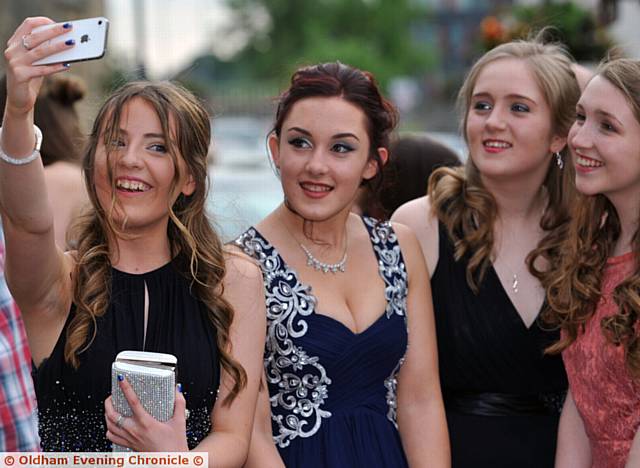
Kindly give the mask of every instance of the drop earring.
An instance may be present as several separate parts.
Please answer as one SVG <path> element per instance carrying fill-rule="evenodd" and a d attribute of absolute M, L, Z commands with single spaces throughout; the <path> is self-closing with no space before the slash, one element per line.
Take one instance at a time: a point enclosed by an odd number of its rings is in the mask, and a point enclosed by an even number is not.
<path fill-rule="evenodd" d="M 556 159 L 556 163 L 560 170 L 562 170 L 564 166 L 564 162 L 562 158 L 562 156 L 559 152 L 555 152 L 554 154 Z"/>
<path fill-rule="evenodd" d="M 271 132 L 266 136 L 265 141 L 265 146 L 267 154 L 269 164 L 271 168 L 277 177 L 280 178 L 280 169 L 279 164 L 277 164 L 274 160 L 273 155 L 271 149 L 269 145 L 269 139 L 273 132 Z"/>

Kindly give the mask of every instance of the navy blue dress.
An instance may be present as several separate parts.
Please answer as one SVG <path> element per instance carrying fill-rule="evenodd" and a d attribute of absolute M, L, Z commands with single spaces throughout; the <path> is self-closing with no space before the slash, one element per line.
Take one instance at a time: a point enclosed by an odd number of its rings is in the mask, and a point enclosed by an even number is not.
<path fill-rule="evenodd" d="M 234 242 L 260 263 L 264 276 L 268 327 L 264 360 L 271 404 L 273 438 L 286 467 L 387 467 L 398 468 L 407 466 L 396 423 L 396 377 L 404 359 L 407 345 L 406 309 L 407 281 L 405 266 L 395 234 L 389 223 L 379 223 L 370 218 L 362 218 L 369 232 L 373 249 L 378 260 L 379 272 L 385 284 L 386 308 L 370 327 L 357 334 L 333 318 L 315 313 L 316 300 L 310 286 L 303 284 L 274 248 L 255 228 L 250 228 Z"/>

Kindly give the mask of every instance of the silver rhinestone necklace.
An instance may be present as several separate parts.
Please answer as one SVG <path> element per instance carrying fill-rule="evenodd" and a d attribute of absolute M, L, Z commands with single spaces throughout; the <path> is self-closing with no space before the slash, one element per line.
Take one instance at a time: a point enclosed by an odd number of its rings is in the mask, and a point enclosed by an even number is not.
<path fill-rule="evenodd" d="M 299 244 L 306 255 L 307 259 L 307 265 L 315 269 L 324 273 L 330 272 L 334 274 L 338 272 L 345 272 L 346 263 L 347 259 L 347 246 L 345 242 L 345 250 L 342 258 L 339 262 L 331 264 L 323 262 L 314 257 L 307 247 L 300 243 Z"/>
<path fill-rule="evenodd" d="M 346 223 L 344 232 L 345 244 L 344 252 L 342 258 L 339 262 L 331 264 L 332 263 L 326 263 L 319 260 L 315 257 L 307 247 L 298 241 L 289 228 L 282 214 L 279 211 L 278 215 L 285 229 L 294 241 L 298 244 L 305 254 L 307 258 L 307 262 L 306 265 L 324 273 L 328 273 L 330 272 L 334 274 L 340 272 L 345 272 L 346 268 L 348 245 L 348 241 Z"/>

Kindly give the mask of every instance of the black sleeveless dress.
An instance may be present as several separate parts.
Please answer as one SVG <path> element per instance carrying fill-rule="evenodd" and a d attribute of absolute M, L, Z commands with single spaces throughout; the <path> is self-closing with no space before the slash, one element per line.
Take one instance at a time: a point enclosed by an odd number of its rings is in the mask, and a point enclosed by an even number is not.
<path fill-rule="evenodd" d="M 457 468 L 527 468 L 553 468 L 559 416 L 567 386 L 567 379 L 560 356 L 543 355 L 544 348 L 559 338 L 559 333 L 545 330 L 539 319 L 527 328 L 509 298 L 492 266 L 487 271 L 477 295 L 468 287 L 465 276 L 468 257 L 456 262 L 453 256 L 453 247 L 445 227 L 440 223 L 439 234 L 439 260 L 432 278 L 433 299 L 438 343 L 440 374 L 452 449 L 452 467 Z"/>
<path fill-rule="evenodd" d="M 33 372 L 39 411 L 39 430 L 43 451 L 111 451 L 111 444 L 106 437 L 106 426 L 104 412 L 104 400 L 111 394 L 111 365 L 118 352 L 125 350 L 141 350 L 174 354 L 178 361 L 177 381 L 182 383 L 190 415 L 187 421 L 187 438 L 190 449 L 196 446 L 211 430 L 210 416 L 217 394 L 220 370 L 215 328 L 209 319 L 206 307 L 190 291 L 190 281 L 179 273 L 175 261 L 153 271 L 142 274 L 129 274 L 111 268 L 112 300 L 106 313 L 97 319 L 97 333 L 94 341 L 86 351 L 80 354 L 80 367 L 76 370 L 64 361 L 64 349 L 68 326 L 75 313 L 74 305 L 51 355 Z M 149 308 L 146 338 L 144 331 L 144 294 L 145 282 L 148 290 Z"/>

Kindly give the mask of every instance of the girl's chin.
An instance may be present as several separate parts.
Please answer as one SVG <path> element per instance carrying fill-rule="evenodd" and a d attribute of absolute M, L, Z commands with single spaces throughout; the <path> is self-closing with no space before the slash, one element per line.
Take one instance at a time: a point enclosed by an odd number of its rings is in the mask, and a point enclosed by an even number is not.
<path fill-rule="evenodd" d="M 607 195 L 603 193 L 601 193 L 603 192 L 596 187 L 595 187 L 591 184 L 584 184 L 576 183 L 576 187 L 577 191 L 583 195 L 588 196 L 594 196 L 600 194 Z"/>
<path fill-rule="evenodd" d="M 297 208 L 295 206 L 289 205 L 288 209 L 293 212 L 300 216 L 305 220 L 311 222 L 321 222 L 328 221 L 334 218 L 344 212 L 347 208 L 339 209 L 337 208 L 331 209 L 327 207 L 327 209 L 309 209 L 305 207 L 301 207 Z"/>

